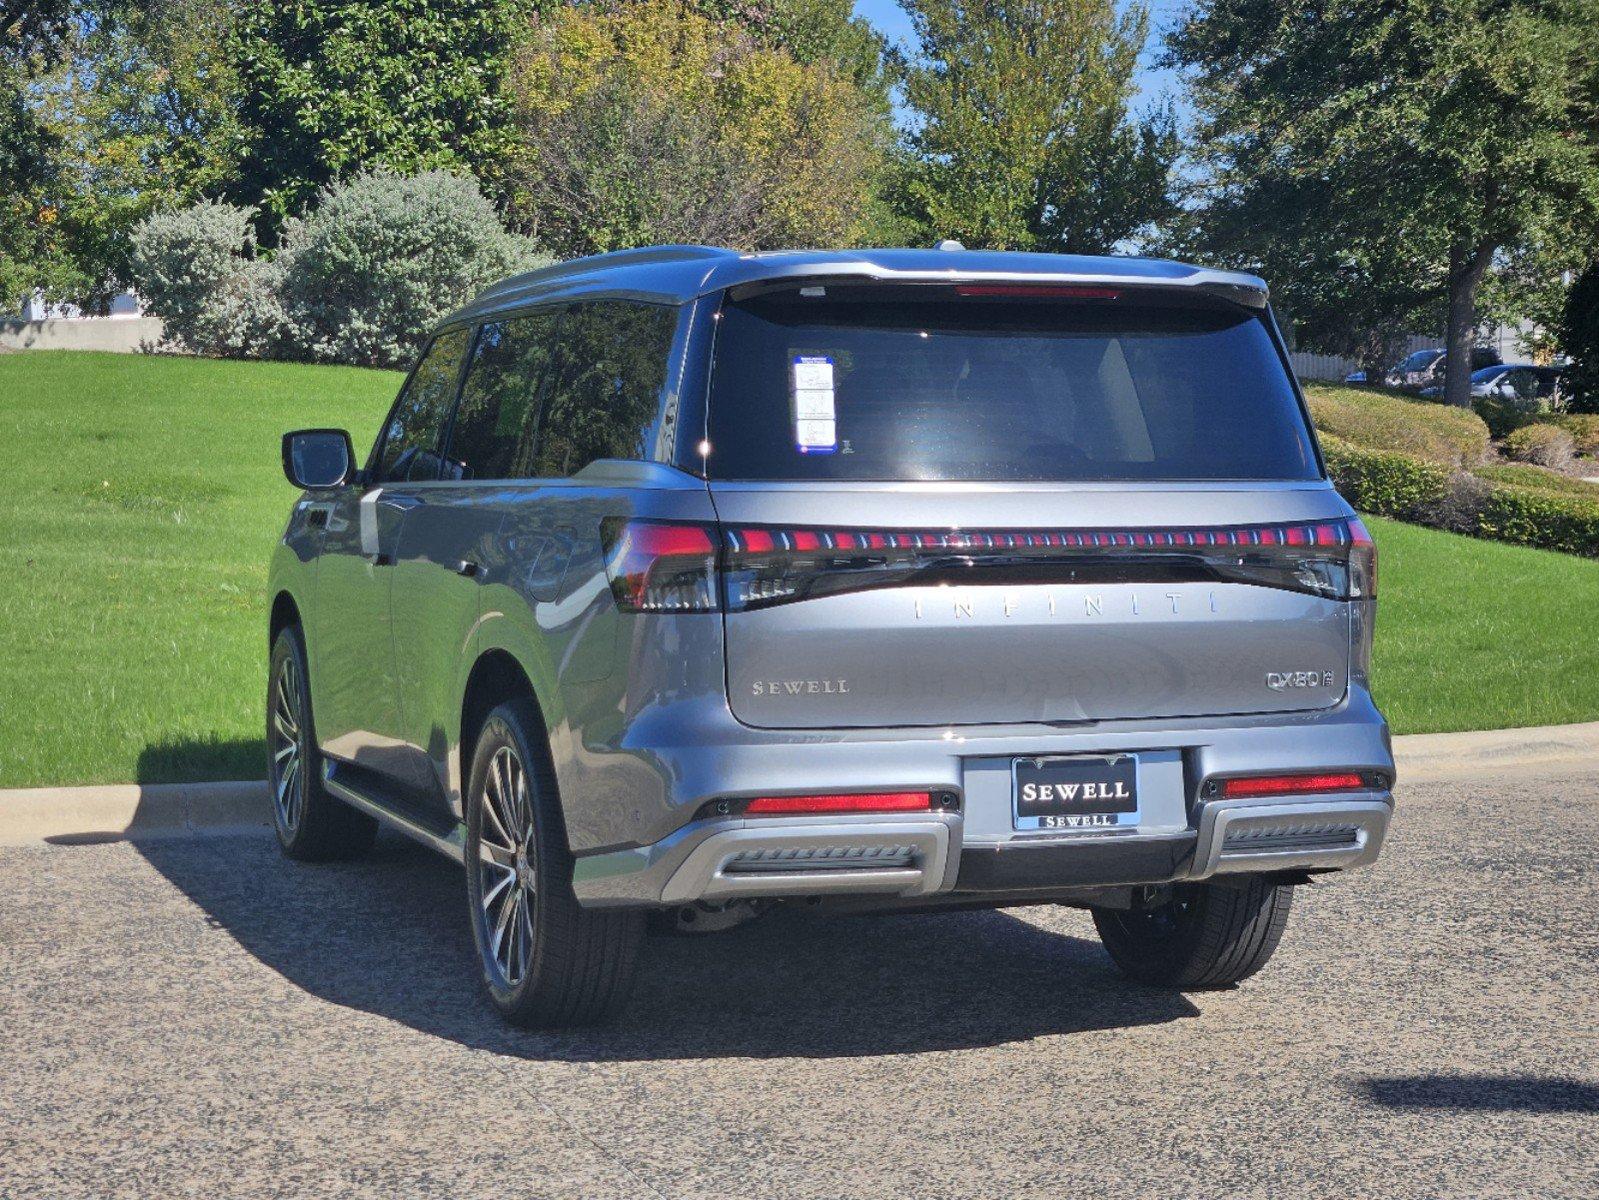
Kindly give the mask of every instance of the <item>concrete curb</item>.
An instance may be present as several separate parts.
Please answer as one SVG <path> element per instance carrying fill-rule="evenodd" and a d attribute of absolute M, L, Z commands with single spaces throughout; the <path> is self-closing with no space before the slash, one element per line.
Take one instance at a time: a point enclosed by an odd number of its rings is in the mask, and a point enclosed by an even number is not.
<path fill-rule="evenodd" d="M 116 785 L 0 790 L 0 845 L 19 845 L 47 840 L 62 843 L 90 843 L 137 838 L 191 836 L 201 832 L 248 832 L 271 827 L 270 799 L 265 781 L 238 781 L 163 785 Z M 1426 781 L 1518 767 L 1587 766 L 1599 773 L 1599 722 L 1582 724 L 1509 730 L 1402 736 L 1393 740 L 1402 788 L 1407 781 Z"/>
<path fill-rule="evenodd" d="M 258 831 L 271 826 L 270 796 L 265 781 L 155 785 L 113 785 L 0 790 L 0 845 L 19 845 L 43 840 L 84 843 L 155 837 L 188 836 L 201 832 Z"/>

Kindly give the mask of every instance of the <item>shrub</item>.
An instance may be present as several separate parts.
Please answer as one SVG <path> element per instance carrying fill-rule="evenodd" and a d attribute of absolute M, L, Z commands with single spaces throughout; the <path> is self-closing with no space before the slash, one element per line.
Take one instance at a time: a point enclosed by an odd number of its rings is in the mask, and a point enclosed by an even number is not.
<path fill-rule="evenodd" d="M 400 366 L 414 358 L 434 322 L 504 274 L 550 261 L 537 255 L 531 240 L 508 233 L 472 178 L 433 171 L 406 178 L 387 173 L 362 174 L 323 192 L 318 207 L 286 228 L 282 291 L 291 344 L 298 357 L 361 365 Z"/>
<path fill-rule="evenodd" d="M 1535 397 L 1488 395 L 1473 397 L 1473 408 L 1486 424 L 1494 438 L 1502 439 L 1522 427 L 1546 421 L 1549 413 L 1549 403 L 1547 399 Z"/>
<path fill-rule="evenodd" d="M 1492 485 L 1479 520 L 1479 534 L 1486 537 L 1599 558 L 1599 501 L 1537 489 L 1503 484 Z"/>
<path fill-rule="evenodd" d="M 1583 456 L 1599 457 L 1599 414 L 1589 413 L 1567 413 L 1550 415 L 1546 419 L 1549 423 L 1558 425 L 1572 435 L 1577 452 Z"/>
<path fill-rule="evenodd" d="M 1486 457 L 1490 440 L 1488 427 L 1475 413 L 1459 408 L 1409 399 L 1374 390 L 1327 387 L 1307 388 L 1307 399 L 1316 427 L 1358 447 L 1399 453 L 1450 466 L 1471 465 Z"/>
<path fill-rule="evenodd" d="M 271 357 L 281 349 L 284 326 L 282 308 L 277 293 L 281 272 L 277 264 L 253 258 L 252 210 L 213 202 L 202 202 L 186 209 L 151 214 L 132 229 L 131 264 L 138 291 L 150 310 L 164 320 L 164 344 L 196 353 L 228 357 Z"/>
<path fill-rule="evenodd" d="M 1429 524 L 1436 523 L 1439 507 L 1449 498 L 1454 472 L 1451 467 L 1398 452 L 1375 450 L 1350 444 L 1337 437 L 1324 435 L 1320 440 L 1330 473 L 1341 494 L 1357 509 L 1379 515 L 1416 520 Z"/>
<path fill-rule="evenodd" d="M 1477 467 L 1474 473 L 1489 482 L 1501 483 L 1570 495 L 1584 496 L 1599 502 L 1599 486 L 1557 471 L 1530 464 L 1515 463 Z"/>
<path fill-rule="evenodd" d="M 1531 463 L 1554 469 L 1560 469 L 1570 465 L 1575 455 L 1573 436 L 1558 426 L 1547 424 L 1533 424 L 1517 429 L 1505 439 L 1504 450 L 1509 457 L 1520 462 Z"/>

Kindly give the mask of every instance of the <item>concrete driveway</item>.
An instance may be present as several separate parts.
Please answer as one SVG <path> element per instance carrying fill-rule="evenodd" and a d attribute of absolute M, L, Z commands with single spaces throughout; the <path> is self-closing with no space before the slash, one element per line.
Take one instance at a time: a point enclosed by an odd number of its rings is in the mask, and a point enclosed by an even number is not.
<path fill-rule="evenodd" d="M 1546 768 L 1431 780 L 1406 786 L 1386 859 L 1371 871 L 1300 890 L 1284 945 L 1267 971 L 1235 991 L 1181 997 L 1137 988 L 1115 975 L 1082 913 L 1046 908 L 938 916 L 819 919 L 783 913 L 721 936 L 651 941 L 637 996 L 618 1028 L 572 1036 L 508 1031 L 478 999 L 457 871 L 394 840 L 360 864 L 309 867 L 283 861 L 266 835 L 0 848 L 0 1197 L 152 1196 L 845 1197 L 1599 1196 L 1599 768 Z"/>

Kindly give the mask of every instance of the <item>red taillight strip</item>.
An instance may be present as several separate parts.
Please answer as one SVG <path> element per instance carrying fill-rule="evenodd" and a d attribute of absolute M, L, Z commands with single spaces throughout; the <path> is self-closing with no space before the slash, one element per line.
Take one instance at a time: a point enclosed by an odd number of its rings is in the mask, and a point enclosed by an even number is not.
<path fill-rule="evenodd" d="M 1159 548 L 1201 546 L 1334 546 L 1367 545 L 1371 541 L 1359 522 L 1338 520 L 1302 524 L 1182 528 L 983 530 L 850 530 L 742 526 L 725 528 L 726 543 L 732 550 L 753 553 L 780 551 L 811 553 L 821 550 L 905 549 L 964 551 L 1041 548 Z"/>
<path fill-rule="evenodd" d="M 1362 774 L 1351 772 L 1307 773 L 1231 778 L 1221 781 L 1219 795 L 1224 799 L 1263 797 L 1364 790 L 1370 790 L 1372 786 Z"/>
<path fill-rule="evenodd" d="M 839 793 L 758 797 L 750 800 L 744 807 L 744 813 L 752 815 L 784 815 L 842 813 L 867 813 L 913 811 L 927 811 L 935 806 L 932 792 L 914 792 L 862 793 Z"/>

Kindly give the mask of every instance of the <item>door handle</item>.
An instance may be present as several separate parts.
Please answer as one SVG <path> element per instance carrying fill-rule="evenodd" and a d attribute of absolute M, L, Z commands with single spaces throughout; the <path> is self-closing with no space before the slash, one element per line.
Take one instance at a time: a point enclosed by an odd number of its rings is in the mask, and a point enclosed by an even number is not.
<path fill-rule="evenodd" d="M 403 513 L 424 504 L 422 497 L 408 494 L 392 494 L 384 491 L 378 499 L 377 503 Z"/>
<path fill-rule="evenodd" d="M 480 570 L 480 565 L 476 562 L 469 560 L 461 560 L 455 565 L 455 572 L 464 577 L 471 578 L 477 576 Z"/>

